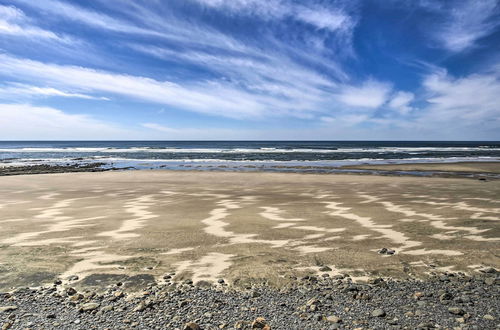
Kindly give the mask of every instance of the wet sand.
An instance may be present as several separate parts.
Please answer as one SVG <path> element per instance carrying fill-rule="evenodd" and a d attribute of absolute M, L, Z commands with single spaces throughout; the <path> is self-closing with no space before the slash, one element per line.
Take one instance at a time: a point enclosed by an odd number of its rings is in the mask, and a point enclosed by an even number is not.
<path fill-rule="evenodd" d="M 493 173 L 500 174 L 500 162 L 458 162 L 454 163 L 422 163 L 400 164 L 367 165 L 369 164 L 361 165 L 352 165 L 344 166 L 341 168 L 350 169 L 377 170 L 384 171 L 426 171 L 451 172 L 474 173 Z"/>
<path fill-rule="evenodd" d="M 472 179 L 276 173 L 181 172 L 170 171 L 126 171 L 118 172 L 51 174 L 8 176 L 0 179 L 0 290 L 21 286 L 38 286 L 77 274 L 80 280 L 73 285 L 105 285 L 129 277 L 161 282 L 164 274 L 175 272 L 174 280 L 215 281 L 222 277 L 229 283 L 237 285 L 260 282 L 278 286 L 284 285 L 293 277 L 319 273 L 322 266 L 329 266 L 331 275 L 345 273 L 360 281 L 373 277 L 424 278 L 433 272 L 442 270 L 472 273 L 486 267 L 500 267 L 500 180 L 481 181 Z M 378 250 L 385 247 L 395 250 L 395 255 L 378 254 Z"/>

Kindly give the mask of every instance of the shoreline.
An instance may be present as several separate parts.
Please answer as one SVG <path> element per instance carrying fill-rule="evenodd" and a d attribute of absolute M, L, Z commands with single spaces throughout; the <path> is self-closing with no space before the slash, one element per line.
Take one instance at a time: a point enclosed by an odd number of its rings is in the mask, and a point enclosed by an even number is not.
<path fill-rule="evenodd" d="M 325 166 L 289 166 L 277 165 L 265 168 L 249 165 L 238 167 L 231 167 L 227 165 L 209 166 L 203 170 L 193 165 L 186 165 L 182 168 L 173 169 L 164 167 L 152 168 L 116 167 L 112 164 L 99 162 L 59 165 L 50 165 L 0 166 L 0 176 L 62 173 L 120 171 L 163 171 L 220 172 L 263 173 L 285 173 L 308 174 L 332 174 L 399 176 L 475 178 L 500 179 L 500 161 L 482 161 L 470 162 L 425 163 L 413 162 L 394 164 L 366 164 L 337 166 L 333 167 Z"/>

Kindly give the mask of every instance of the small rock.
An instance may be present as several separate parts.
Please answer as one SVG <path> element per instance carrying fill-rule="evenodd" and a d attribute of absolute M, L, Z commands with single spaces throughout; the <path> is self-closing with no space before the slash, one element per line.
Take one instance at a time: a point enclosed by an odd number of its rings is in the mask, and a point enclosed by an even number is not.
<path fill-rule="evenodd" d="M 84 299 L 84 295 L 79 293 L 76 294 L 72 296 L 70 296 L 69 300 L 73 302 L 78 302 L 76 301 L 82 300 Z"/>
<path fill-rule="evenodd" d="M 11 328 L 12 327 L 12 323 L 10 322 L 6 322 L 8 323 L 4 323 L 2 327 L 2 330 L 7 330 Z"/>
<path fill-rule="evenodd" d="M 384 248 L 386 247 L 382 248 L 377 252 L 380 254 L 388 255 L 392 255 L 395 254 L 395 250 L 386 248 Z"/>
<path fill-rule="evenodd" d="M 310 298 L 312 299 L 309 299 L 306 303 L 307 306 L 316 305 L 318 305 L 320 303 L 318 299 L 314 298 Z"/>
<path fill-rule="evenodd" d="M 191 322 L 189 322 L 184 325 L 183 330 L 201 330 L 201 328 L 197 323 Z"/>
<path fill-rule="evenodd" d="M 497 272 L 497 270 L 495 268 L 491 267 L 486 267 L 488 268 L 484 268 L 479 271 L 483 273 L 493 274 Z"/>
<path fill-rule="evenodd" d="M 417 300 L 424 296 L 424 293 L 422 292 L 416 292 L 413 294 L 413 298 Z"/>
<path fill-rule="evenodd" d="M 71 281 L 75 281 L 79 279 L 79 276 L 75 275 L 72 275 L 68 277 L 67 280 Z"/>
<path fill-rule="evenodd" d="M 454 297 L 449 293 L 444 293 L 440 295 L 439 298 L 440 301 L 443 302 L 451 300 Z"/>
<path fill-rule="evenodd" d="M 71 296 L 77 293 L 77 292 L 74 288 L 70 287 L 71 288 L 67 288 L 65 291 L 68 296 Z"/>
<path fill-rule="evenodd" d="M 336 323 L 341 323 L 342 321 L 342 319 L 336 316 L 332 315 L 327 317 L 326 316 L 326 320 L 329 322 Z"/>
<path fill-rule="evenodd" d="M 218 282 L 220 284 L 221 284 L 225 283 L 224 279 L 218 279 L 217 283 Z"/>
<path fill-rule="evenodd" d="M 122 291 L 116 291 L 113 295 L 115 296 L 113 297 L 120 298 L 124 296 L 124 292 Z"/>
<path fill-rule="evenodd" d="M 384 317 L 386 314 L 384 310 L 380 309 L 374 309 L 376 310 L 372 311 L 371 315 L 374 317 Z"/>
<path fill-rule="evenodd" d="M 487 314 L 483 316 L 483 319 L 493 321 L 495 320 L 495 317 L 491 315 Z"/>
<path fill-rule="evenodd" d="M 56 285 L 61 285 L 62 284 L 62 280 L 58 279 L 56 279 L 53 283 Z"/>
<path fill-rule="evenodd" d="M 249 322 L 240 320 L 241 321 L 236 321 L 234 325 L 234 328 L 237 329 L 243 329 L 250 325 L 250 323 Z"/>
<path fill-rule="evenodd" d="M 10 306 L 6 306 L 0 307 L 0 313 L 6 312 L 10 312 L 15 310 L 19 307 L 12 305 Z"/>
<path fill-rule="evenodd" d="M 487 278 L 484 280 L 485 284 L 489 285 L 493 285 L 495 282 L 495 278 L 491 277 L 490 277 L 488 278 Z"/>
<path fill-rule="evenodd" d="M 253 289 L 250 293 L 250 297 L 252 298 L 256 298 L 261 296 L 261 295 L 258 291 L 254 290 Z"/>
<path fill-rule="evenodd" d="M 332 271 L 332 269 L 330 267 L 326 266 L 322 266 L 319 270 L 319 271 L 324 272 Z"/>
<path fill-rule="evenodd" d="M 464 315 L 465 313 L 465 312 L 462 308 L 456 307 L 451 307 L 449 308 L 448 309 L 449 313 L 456 315 Z"/>
<path fill-rule="evenodd" d="M 91 311 L 96 309 L 101 305 L 98 303 L 87 303 L 80 306 L 80 311 L 84 312 Z"/>
<path fill-rule="evenodd" d="M 101 310 L 103 312 L 108 312 L 113 310 L 114 308 L 113 306 L 109 305 L 102 307 Z"/>
<path fill-rule="evenodd" d="M 133 310 L 135 312 L 140 312 L 144 311 L 147 307 L 147 306 L 144 302 L 140 302 Z"/>
<path fill-rule="evenodd" d="M 262 317 L 257 317 L 251 324 L 251 328 L 254 329 L 260 329 L 269 330 L 271 329 L 266 320 Z"/>
<path fill-rule="evenodd" d="M 55 319 L 56 317 L 56 315 L 54 314 L 48 314 L 45 316 L 49 319 Z"/>

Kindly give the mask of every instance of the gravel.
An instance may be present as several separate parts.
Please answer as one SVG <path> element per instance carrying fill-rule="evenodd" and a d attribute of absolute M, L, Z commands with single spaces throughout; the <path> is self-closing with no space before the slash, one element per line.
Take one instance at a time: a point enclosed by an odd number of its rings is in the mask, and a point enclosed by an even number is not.
<path fill-rule="evenodd" d="M 499 294 L 500 280 L 496 271 L 470 276 L 459 273 L 446 273 L 437 275 L 425 280 L 403 280 L 375 279 L 365 284 L 356 284 L 347 276 L 342 279 L 318 276 L 309 276 L 295 281 L 286 288 L 275 288 L 267 286 L 235 287 L 220 281 L 210 287 L 198 286 L 189 281 L 176 283 L 169 280 L 164 284 L 145 287 L 143 291 L 126 294 L 124 286 L 113 285 L 98 291 L 86 290 L 67 296 L 67 289 L 57 284 L 40 289 L 20 288 L 8 293 L 0 293 L 0 325 L 5 329 L 112 329 L 120 328 L 149 329 L 361 329 L 499 329 L 500 298 Z"/>

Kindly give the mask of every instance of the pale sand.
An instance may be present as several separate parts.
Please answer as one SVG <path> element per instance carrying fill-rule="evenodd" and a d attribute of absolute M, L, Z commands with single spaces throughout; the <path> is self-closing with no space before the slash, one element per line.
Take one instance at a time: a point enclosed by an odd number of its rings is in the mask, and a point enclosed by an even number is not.
<path fill-rule="evenodd" d="M 318 272 L 319 266 L 327 265 L 335 270 L 330 273 L 347 272 L 360 281 L 372 276 L 423 277 L 434 269 L 452 269 L 456 271 L 473 272 L 482 267 L 499 267 L 500 217 L 500 181 L 483 181 L 462 179 L 268 173 L 175 172 L 169 171 L 131 171 L 125 172 L 81 173 L 0 177 L 0 288 L 51 281 L 58 276 L 80 275 L 81 280 L 92 274 L 138 275 L 147 273 L 159 279 L 166 273 L 177 272 L 176 278 L 213 281 L 221 277 L 230 282 L 242 283 L 261 280 L 278 285 L 286 283 L 289 275 L 298 276 Z M 392 257 L 376 253 L 383 246 L 397 251 Z"/>

